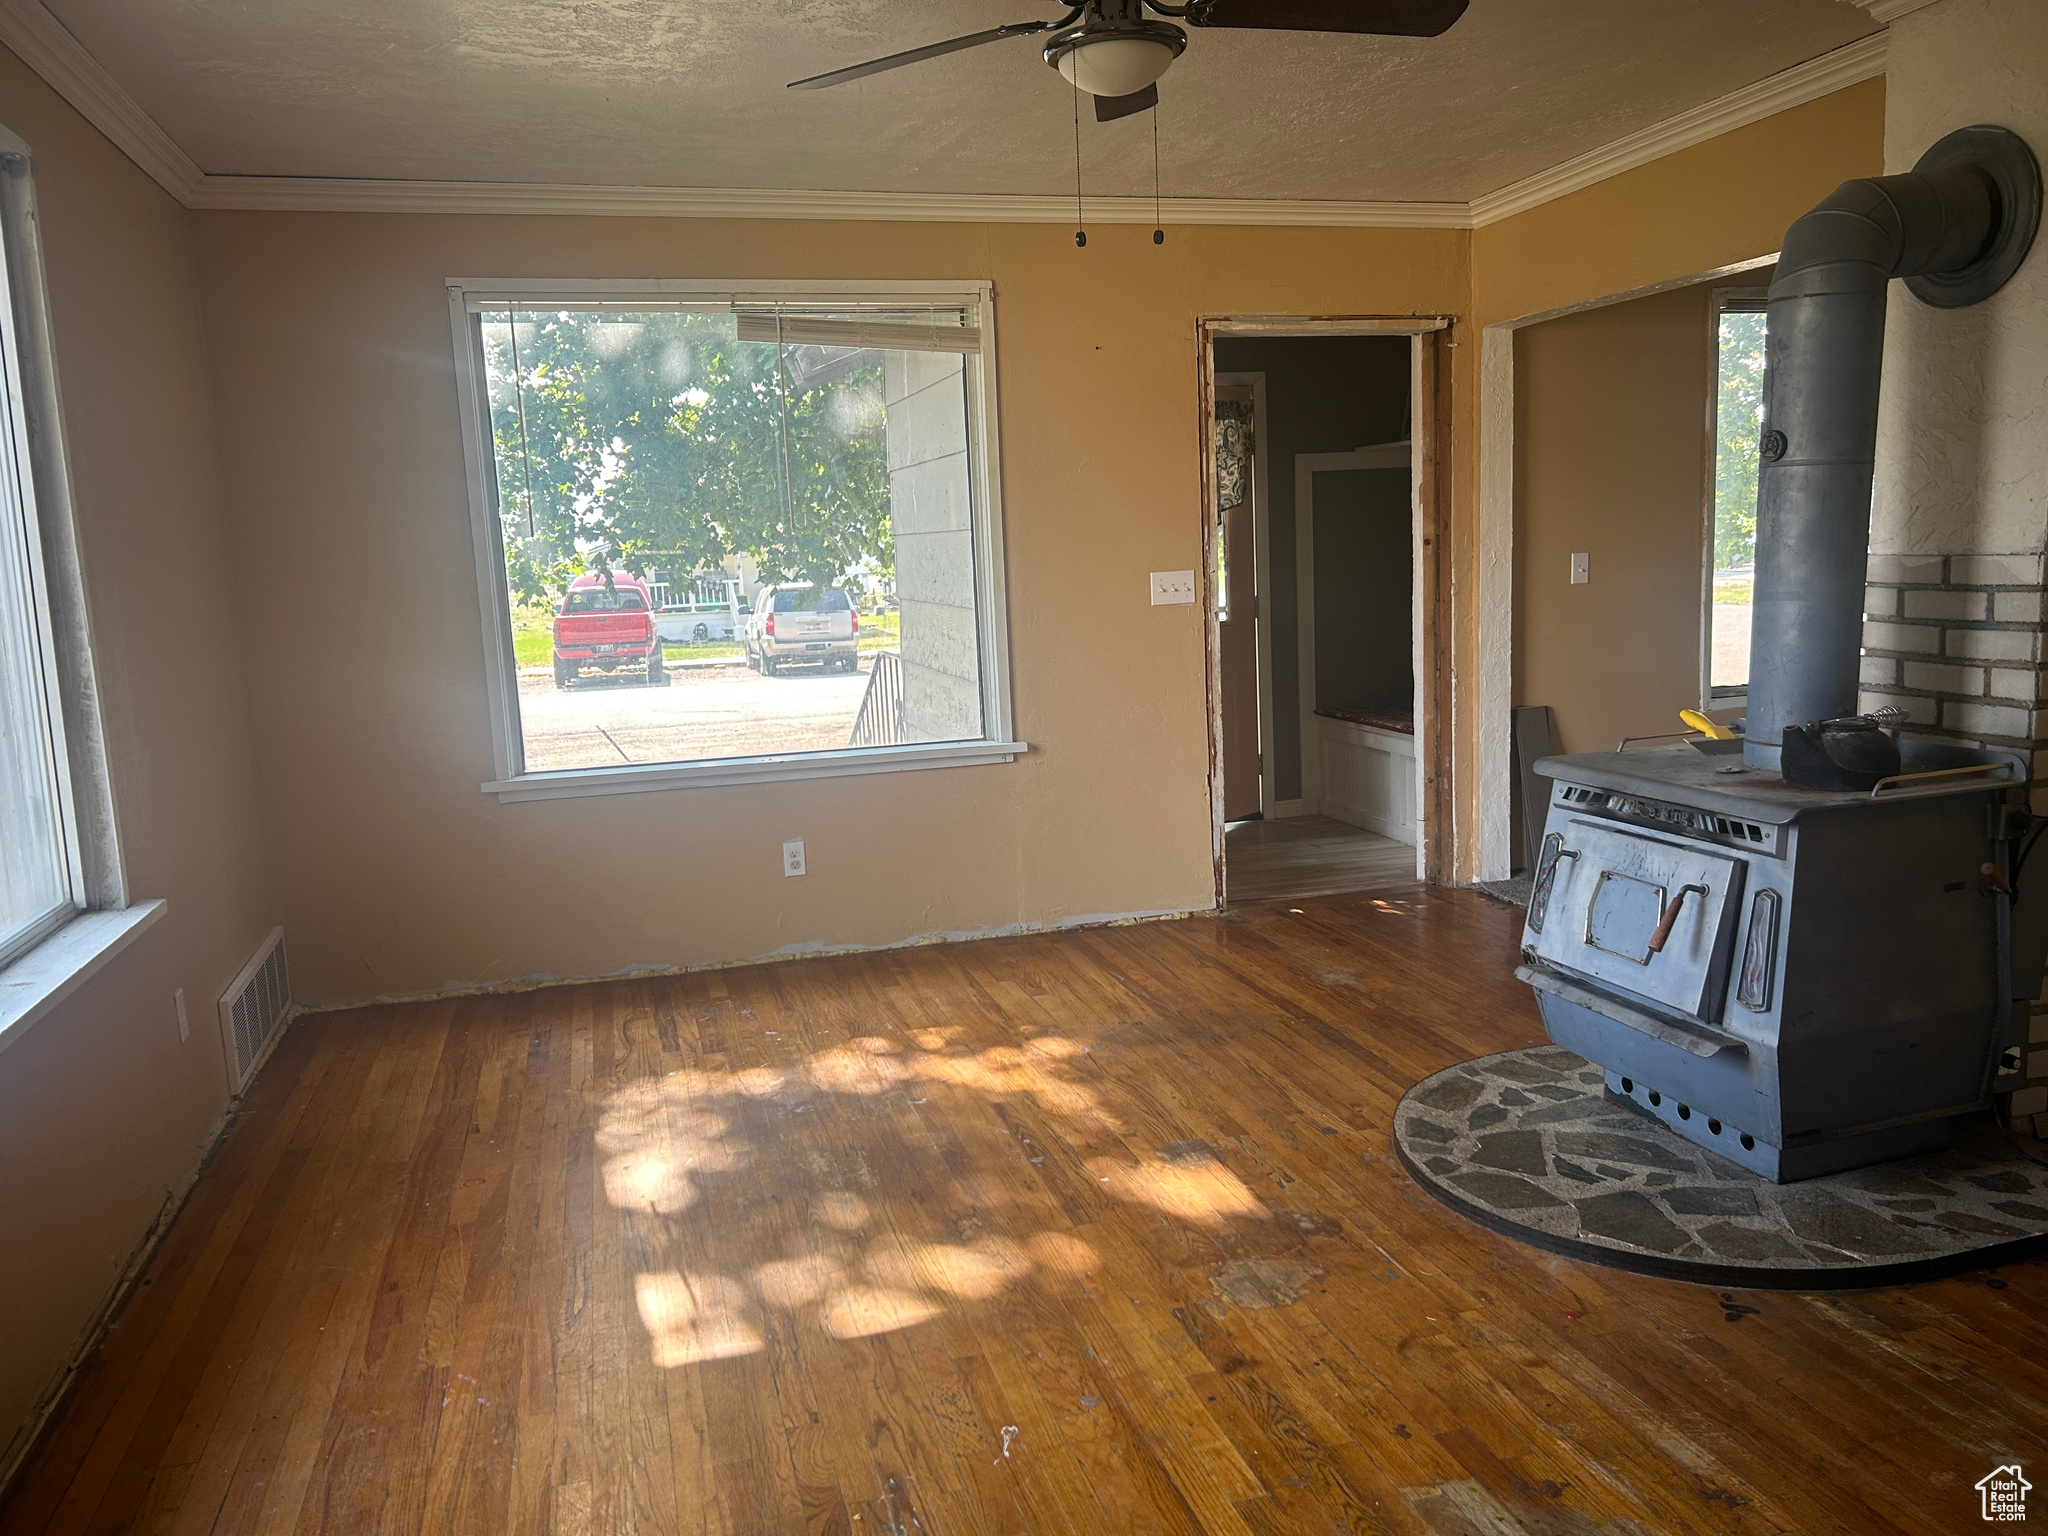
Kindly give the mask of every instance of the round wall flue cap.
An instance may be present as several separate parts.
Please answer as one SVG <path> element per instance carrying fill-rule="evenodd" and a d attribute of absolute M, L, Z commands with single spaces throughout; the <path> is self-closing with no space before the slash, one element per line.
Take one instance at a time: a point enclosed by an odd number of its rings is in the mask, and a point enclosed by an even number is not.
<path fill-rule="evenodd" d="M 1953 131 L 1931 146 L 1914 167 L 1915 172 L 1930 172 L 1968 164 L 1987 174 L 1996 191 L 1998 209 L 1994 229 L 1983 250 L 1968 266 L 1949 272 L 1908 276 L 1903 281 L 1915 296 L 1935 308 L 1963 308 L 1981 302 L 2002 288 L 2026 259 L 2035 238 L 2041 216 L 2042 180 L 2038 162 L 2026 142 L 2010 130 L 1992 125 L 1977 125 Z"/>

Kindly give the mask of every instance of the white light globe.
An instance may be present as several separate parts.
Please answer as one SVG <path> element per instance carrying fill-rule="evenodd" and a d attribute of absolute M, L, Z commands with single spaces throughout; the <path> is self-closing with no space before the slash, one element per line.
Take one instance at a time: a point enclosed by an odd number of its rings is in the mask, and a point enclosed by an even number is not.
<path fill-rule="evenodd" d="M 1176 51 L 1167 43 L 1148 38 L 1110 37 L 1078 45 L 1059 57 L 1056 65 L 1064 78 L 1092 96 L 1113 98 L 1134 94 L 1157 81 L 1176 57 Z"/>

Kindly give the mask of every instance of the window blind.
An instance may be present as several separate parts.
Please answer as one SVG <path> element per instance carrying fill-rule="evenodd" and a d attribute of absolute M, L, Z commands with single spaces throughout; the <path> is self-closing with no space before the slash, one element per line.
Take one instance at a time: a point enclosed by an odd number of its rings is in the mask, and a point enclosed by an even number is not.
<path fill-rule="evenodd" d="M 979 354 L 982 334 L 978 326 L 882 321 L 825 319 L 807 316 L 780 315 L 772 311 L 740 310 L 737 314 L 737 336 L 740 341 L 910 351 Z"/>

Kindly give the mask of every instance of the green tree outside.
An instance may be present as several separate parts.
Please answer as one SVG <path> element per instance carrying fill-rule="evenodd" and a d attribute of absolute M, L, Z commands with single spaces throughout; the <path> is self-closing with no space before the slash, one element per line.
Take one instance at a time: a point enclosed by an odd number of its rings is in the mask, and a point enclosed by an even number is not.
<path fill-rule="evenodd" d="M 517 604 L 547 603 L 584 570 L 667 570 L 677 581 L 718 568 L 727 556 L 750 555 L 765 580 L 808 580 L 826 586 L 856 566 L 887 576 L 894 566 L 880 354 L 818 351 L 736 340 L 730 313 L 521 311 L 482 316 L 508 585 Z"/>
<path fill-rule="evenodd" d="M 1719 327 L 1714 564 L 1717 571 L 1749 565 L 1754 562 L 1766 323 L 1764 313 L 1731 312 L 1722 314 Z"/>

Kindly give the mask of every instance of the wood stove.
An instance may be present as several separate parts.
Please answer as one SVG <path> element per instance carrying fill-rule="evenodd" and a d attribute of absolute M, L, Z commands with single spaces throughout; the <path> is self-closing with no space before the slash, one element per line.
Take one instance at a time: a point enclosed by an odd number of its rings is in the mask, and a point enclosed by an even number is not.
<path fill-rule="evenodd" d="M 2012 1027 L 2004 977 L 2041 974 L 2048 938 L 2048 884 L 2016 913 L 2001 887 L 2025 809 L 2006 802 L 2026 770 L 2015 755 L 1904 741 L 1902 773 L 1919 774 L 1869 792 L 1794 790 L 1776 773 L 1684 746 L 1546 758 L 1536 768 L 1554 783 L 1516 974 L 1534 987 L 1550 1039 L 1602 1067 L 1609 1087 L 1683 1136 L 1782 1183 L 1939 1147 L 1952 1117 L 1984 1106 Z"/>
<path fill-rule="evenodd" d="M 1769 292 L 1748 728 L 1736 758 L 1676 747 L 1545 759 L 1535 769 L 1554 781 L 1518 974 L 1535 986 L 1550 1038 L 1602 1067 L 1609 1087 L 1689 1138 L 1781 1183 L 1928 1149 L 1945 1141 L 1950 1118 L 1988 1104 L 2013 1030 L 2015 992 L 2038 993 L 2048 941 L 2048 890 L 2015 905 L 2029 823 L 2020 757 L 1933 742 L 1890 741 L 1877 720 L 1855 714 L 1886 307 L 1894 278 L 1935 309 L 1963 308 L 1995 294 L 2025 259 L 2039 225 L 2043 185 L 2032 151 L 2007 129 L 1979 125 L 1947 135 L 1908 174 L 1848 181 L 1788 230 Z"/>

